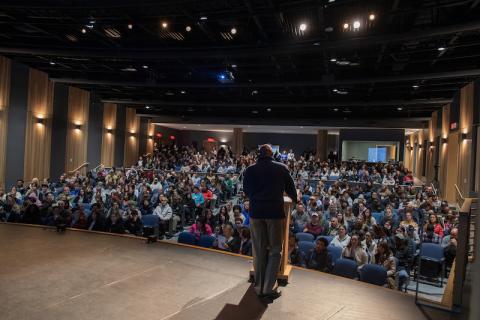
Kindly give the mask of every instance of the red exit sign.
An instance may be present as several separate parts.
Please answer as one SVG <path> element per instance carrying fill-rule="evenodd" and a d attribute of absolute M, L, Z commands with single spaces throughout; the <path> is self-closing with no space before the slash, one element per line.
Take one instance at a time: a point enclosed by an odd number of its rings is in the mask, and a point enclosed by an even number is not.
<path fill-rule="evenodd" d="M 450 123 L 450 130 L 454 130 L 457 129 L 457 122 L 452 122 L 454 123 Z"/>

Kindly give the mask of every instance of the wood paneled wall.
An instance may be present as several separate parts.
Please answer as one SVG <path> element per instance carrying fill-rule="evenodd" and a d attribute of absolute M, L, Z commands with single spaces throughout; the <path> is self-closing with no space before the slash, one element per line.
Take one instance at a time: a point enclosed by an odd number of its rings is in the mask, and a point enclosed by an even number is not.
<path fill-rule="evenodd" d="M 117 110 L 117 105 L 112 103 L 105 103 L 103 113 L 103 127 L 101 155 L 101 163 L 105 166 L 110 167 L 114 165 L 115 143 L 116 116 Z M 108 131 L 111 130 L 111 133 Z"/>
<path fill-rule="evenodd" d="M 129 167 L 133 165 L 137 162 L 139 155 L 139 140 L 140 122 L 140 118 L 136 114 L 136 110 L 133 108 L 127 108 L 126 111 L 125 141 L 124 156 L 124 167 Z"/>
<path fill-rule="evenodd" d="M 69 87 L 68 100 L 68 116 L 66 144 L 65 166 L 65 170 L 67 173 L 72 171 L 84 164 L 87 160 L 88 127 L 89 112 L 90 94 L 88 91 L 83 90 L 73 87 Z M 84 167 L 80 171 L 85 174 L 87 169 Z"/>
<path fill-rule="evenodd" d="M 425 175 L 427 182 L 433 181 L 435 177 L 435 161 L 437 149 L 436 142 L 438 138 L 437 126 L 438 118 L 438 112 L 434 112 L 429 122 L 428 133 L 428 147 L 426 151 L 427 153 L 426 167 L 426 171 Z"/>
<path fill-rule="evenodd" d="M 49 178 L 50 174 L 51 135 L 52 123 L 53 101 L 53 92 L 54 84 L 48 78 L 47 74 L 30 68 L 29 72 L 28 95 L 26 122 L 25 149 L 24 170 L 24 178 L 26 182 L 30 182 L 32 178 L 36 177 L 40 179 Z M 38 123 L 38 119 L 42 119 L 42 123 Z"/>
<path fill-rule="evenodd" d="M 10 90 L 11 70 L 11 60 L 0 56 L 0 187 L 5 188 L 6 157 L 6 153 L 8 126 L 8 111 Z"/>
<path fill-rule="evenodd" d="M 467 134 L 467 139 L 460 138 L 459 155 L 459 163 L 457 185 L 464 196 L 468 196 L 470 192 L 470 186 L 473 185 L 472 180 L 474 177 L 474 173 L 472 172 L 474 158 L 472 152 L 473 149 L 472 140 L 474 100 L 474 84 L 470 83 L 461 89 L 460 100 L 460 113 L 459 130 L 460 134 Z"/>
<path fill-rule="evenodd" d="M 147 130 L 146 149 L 146 153 L 153 153 L 154 147 L 154 136 L 155 126 L 150 119 L 148 119 L 147 124 Z"/>
<path fill-rule="evenodd" d="M 237 156 L 242 154 L 244 146 L 243 137 L 243 129 L 241 128 L 234 128 L 233 131 L 233 151 Z"/>

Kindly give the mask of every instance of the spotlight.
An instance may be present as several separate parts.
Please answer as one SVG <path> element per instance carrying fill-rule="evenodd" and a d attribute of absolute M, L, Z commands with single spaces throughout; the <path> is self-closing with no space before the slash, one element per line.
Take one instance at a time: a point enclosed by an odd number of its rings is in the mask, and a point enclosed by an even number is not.
<path fill-rule="evenodd" d="M 162 26 L 164 29 L 168 27 L 168 23 L 166 22 L 162 22 Z"/>
<path fill-rule="evenodd" d="M 349 28 L 349 24 L 348 23 L 344 23 L 343 26 L 344 29 L 348 29 Z"/>
<path fill-rule="evenodd" d="M 307 24 L 305 23 L 301 23 L 299 27 L 300 31 L 305 31 L 307 28 Z"/>
<path fill-rule="evenodd" d="M 355 29 L 359 29 L 361 25 L 360 22 L 361 21 L 356 20 L 355 22 L 354 20 L 353 27 Z"/>
<path fill-rule="evenodd" d="M 133 28 L 133 24 L 129 23 L 128 25 L 127 23 L 127 28 L 130 30 L 134 29 Z"/>
<path fill-rule="evenodd" d="M 371 21 L 375 20 L 375 14 L 370 14 L 369 17 L 370 22 Z"/>
<path fill-rule="evenodd" d="M 149 68 L 148 65 L 143 65 L 142 68 L 144 69 L 148 69 Z"/>
<path fill-rule="evenodd" d="M 147 105 L 147 106 L 144 107 L 148 110 L 149 108 L 150 110 L 150 106 Z"/>
<path fill-rule="evenodd" d="M 88 31 L 84 28 L 81 29 L 82 34 L 84 34 Z"/>
<path fill-rule="evenodd" d="M 48 62 L 51 64 L 49 65 L 55 65 L 56 63 L 52 61 Z"/>
<path fill-rule="evenodd" d="M 332 58 L 331 57 L 330 62 L 335 62 L 338 60 L 336 58 Z"/>
<path fill-rule="evenodd" d="M 419 85 L 412 85 L 413 90 L 414 89 L 418 89 L 419 87 Z"/>
<path fill-rule="evenodd" d="M 180 93 L 182 94 L 186 94 L 186 91 L 185 90 L 181 90 Z"/>
<path fill-rule="evenodd" d="M 188 32 L 189 32 L 193 29 L 189 26 L 186 26 L 185 30 Z"/>
<path fill-rule="evenodd" d="M 267 112 L 271 112 L 273 110 L 271 108 L 267 108 L 266 110 Z"/>
<path fill-rule="evenodd" d="M 333 89 L 332 91 L 334 92 L 338 92 L 338 89 Z"/>
<path fill-rule="evenodd" d="M 398 112 L 399 111 L 402 111 L 404 109 L 401 107 L 397 107 Z"/>
<path fill-rule="evenodd" d="M 232 28 L 230 32 L 233 36 L 234 35 L 237 33 L 237 29 L 236 28 Z"/>
<path fill-rule="evenodd" d="M 208 19 L 206 16 L 202 16 L 201 15 L 200 20 L 204 21 Z"/>
<path fill-rule="evenodd" d="M 441 51 L 443 51 L 447 49 L 444 47 L 440 47 L 436 50 Z"/>
<path fill-rule="evenodd" d="M 332 109 L 336 112 L 338 112 L 340 110 L 337 108 Z"/>

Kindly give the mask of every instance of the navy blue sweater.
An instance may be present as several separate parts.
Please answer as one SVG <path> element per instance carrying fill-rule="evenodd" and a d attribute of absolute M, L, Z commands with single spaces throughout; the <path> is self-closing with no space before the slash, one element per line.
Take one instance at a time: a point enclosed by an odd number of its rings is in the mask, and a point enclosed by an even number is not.
<path fill-rule="evenodd" d="M 288 167 L 281 163 L 273 161 L 271 157 L 260 157 L 255 164 L 247 168 L 244 173 L 243 189 L 250 200 L 250 217 L 260 219 L 276 219 L 285 218 L 283 206 L 284 204 L 283 196 L 284 192 L 296 203 L 297 197 L 294 181 L 289 173 Z"/>

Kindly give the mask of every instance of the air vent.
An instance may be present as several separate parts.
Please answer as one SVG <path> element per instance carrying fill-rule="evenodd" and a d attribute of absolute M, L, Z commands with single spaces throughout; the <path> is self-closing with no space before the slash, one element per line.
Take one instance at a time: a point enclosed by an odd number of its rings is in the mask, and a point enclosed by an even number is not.
<path fill-rule="evenodd" d="M 107 36 L 111 38 L 115 38 L 116 39 L 121 38 L 121 34 L 117 29 L 113 28 L 107 28 L 103 30 Z"/>
<path fill-rule="evenodd" d="M 227 32 L 222 32 L 220 33 L 223 39 L 226 40 L 233 40 L 233 38 L 231 34 Z"/>
<path fill-rule="evenodd" d="M 177 32 L 161 31 L 160 30 L 159 36 L 160 38 L 165 39 L 173 39 L 178 41 L 182 41 L 185 39 L 182 33 Z"/>

